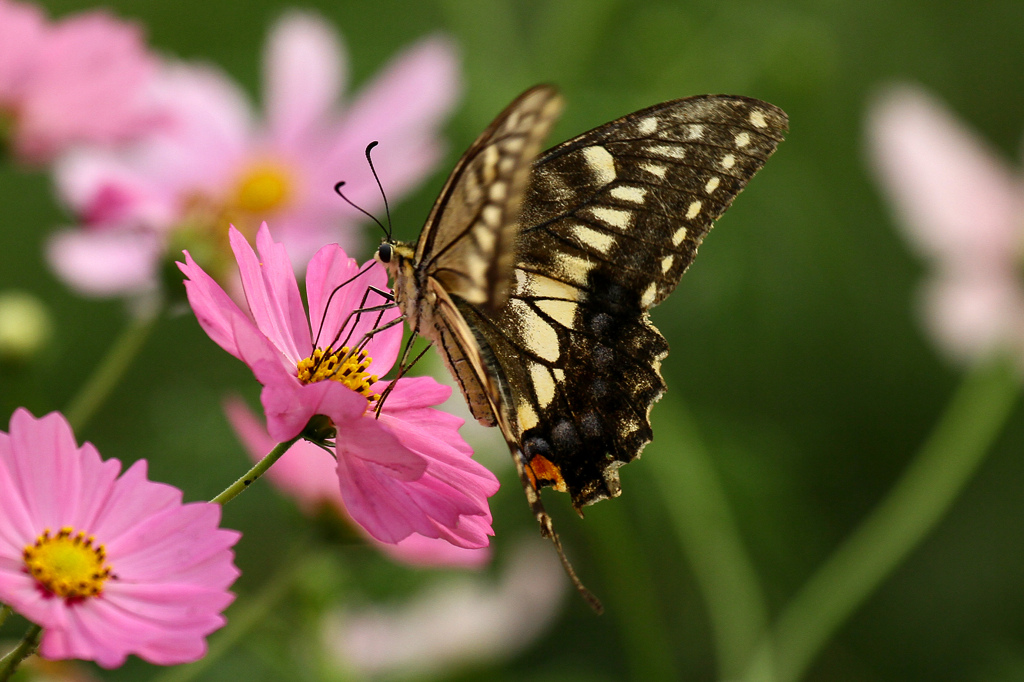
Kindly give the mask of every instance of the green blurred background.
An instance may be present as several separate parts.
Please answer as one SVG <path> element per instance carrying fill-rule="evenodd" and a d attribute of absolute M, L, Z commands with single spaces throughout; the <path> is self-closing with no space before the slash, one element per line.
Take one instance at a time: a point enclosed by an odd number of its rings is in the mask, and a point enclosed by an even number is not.
<path fill-rule="evenodd" d="M 914 295 L 927 266 L 909 253 L 865 164 L 863 125 L 866 104 L 879 87 L 898 79 L 924 84 L 1011 159 L 1016 159 L 1024 120 L 1024 15 L 1020 1 L 878 0 L 813 2 L 606 0 L 529 1 L 477 0 L 337 0 L 299 5 L 318 10 L 344 33 L 356 87 L 402 47 L 429 32 L 446 31 L 462 47 L 465 96 L 448 129 L 452 147 L 447 165 L 520 90 L 542 80 L 560 85 L 568 105 L 551 141 L 558 141 L 650 104 L 692 94 L 723 91 L 766 99 L 789 112 L 789 138 L 712 232 L 677 292 L 651 315 L 674 349 L 662 368 L 670 391 L 653 412 L 655 439 L 639 462 L 622 469 L 623 497 L 591 507 L 581 522 L 561 495 L 545 496 L 579 572 L 609 610 L 596 618 L 581 600 L 569 595 L 555 624 L 527 650 L 505 661 L 453 669 L 451 679 L 539 680 L 717 679 L 709 615 L 672 504 L 690 493 L 666 465 L 703 442 L 755 566 L 770 615 L 777 612 L 891 487 L 941 414 L 963 374 L 936 353 L 918 321 Z M 937 529 L 840 629 L 805 676 L 811 680 L 1024 680 L 1024 414 L 1017 408 L 977 475 Z M 247 369 L 210 342 L 189 314 L 162 321 L 116 392 L 82 434 L 107 457 L 150 460 L 150 477 L 180 486 L 189 500 L 209 499 L 241 473 L 248 462 L 219 409 L 223 394 L 233 390 L 254 402 L 258 391 Z M 238 607 L 260 592 L 293 547 L 304 541 L 328 550 L 269 619 L 250 632 L 198 679 L 321 680 L 321 667 L 312 663 L 316 616 L 332 600 L 400 602 L 447 574 L 406 570 L 357 545 L 325 543 L 288 501 L 263 483 L 225 508 L 225 525 L 245 532 L 238 548 Z M 39 414 L 64 407 L 125 323 L 122 303 L 81 299 L 65 290 L 47 270 L 40 248 L 48 232 L 69 220 L 56 204 L 46 175 L 0 166 L 0 289 L 26 289 L 46 301 L 56 321 L 53 344 L 34 362 L 0 372 L 0 424 L 20 404 Z M 258 95 L 260 51 L 269 25 L 289 4 L 267 0 L 246 2 L 125 0 L 107 5 L 146 26 L 153 46 L 173 56 L 213 61 Z M 497 573 L 513 539 L 536 530 L 512 471 L 506 466 L 494 505 Z M 414 239 L 443 179 L 444 169 L 394 210 L 397 237 Z M 148 679 L 156 670 L 133 658 L 125 668 L 100 674 L 110 680 Z M 94 6 L 89 2 L 45 2 L 56 16 Z M 482 453 L 487 464 L 505 455 Z"/>

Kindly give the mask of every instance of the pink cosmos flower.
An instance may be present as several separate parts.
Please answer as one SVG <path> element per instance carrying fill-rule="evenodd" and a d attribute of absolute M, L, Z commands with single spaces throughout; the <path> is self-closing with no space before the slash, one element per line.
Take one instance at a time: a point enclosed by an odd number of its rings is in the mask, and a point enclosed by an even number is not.
<path fill-rule="evenodd" d="M 338 485 L 335 459 L 312 443 L 300 440 L 294 444 L 284 456 L 272 466 L 267 475 L 276 486 L 294 498 L 305 513 L 312 515 L 325 508 L 344 519 L 350 520 Z M 364 533 L 371 543 L 398 562 L 422 566 L 446 566 L 468 568 L 477 568 L 487 563 L 491 555 L 489 547 L 471 549 L 454 545 L 441 538 L 430 538 L 414 533 L 395 544 L 380 542 Z M 267 432 L 266 428 L 241 399 L 226 400 L 225 411 L 232 426 L 254 462 L 263 458 L 277 443 Z M 434 419 L 451 424 L 452 428 L 458 428 L 463 420 L 436 409 L 430 414 Z M 486 520 L 482 517 L 473 517 L 479 524 Z"/>
<path fill-rule="evenodd" d="M 227 589 L 238 575 L 231 549 L 241 534 L 219 528 L 220 506 L 208 503 L 181 504 L 181 492 L 171 486 L 146 480 L 146 461 L 138 461 L 119 477 L 121 466 L 117 460 L 102 460 L 91 443 L 78 447 L 67 421 L 57 412 L 38 419 L 20 407 L 11 418 L 9 433 L 0 432 L 0 600 L 44 629 L 40 650 L 43 657 L 92 659 L 107 668 L 120 665 L 133 653 L 153 663 L 168 665 L 199 660 L 206 652 L 205 636 L 225 624 L 221 612 L 234 599 Z"/>
<path fill-rule="evenodd" d="M 251 317 L 247 316 L 186 251 L 186 262 L 178 265 L 188 279 L 185 283 L 190 304 L 201 326 L 221 347 L 247 364 L 263 386 L 261 397 L 270 437 L 280 443 L 300 435 L 314 415 L 326 415 L 335 429 L 336 470 L 342 499 L 350 516 L 378 541 L 394 544 L 414 534 L 468 548 L 487 547 L 491 518 L 486 499 L 499 488 L 495 476 L 470 458 L 471 450 L 456 432 L 461 422 L 431 408 L 449 397 L 450 389 L 427 377 L 399 380 L 376 417 L 373 407 L 390 382 L 377 380 L 395 363 L 401 342 L 401 327 L 396 325 L 369 338 L 364 347 L 357 346 L 370 330 L 398 319 L 395 307 L 379 313 L 351 315 L 360 306 L 380 305 L 384 300 L 367 288 L 386 290 L 387 273 L 373 261 L 363 271 L 335 244 L 324 246 L 314 255 L 306 270 L 307 316 L 285 246 L 273 241 L 265 223 L 257 233 L 258 258 L 240 232 L 232 227 L 229 233 Z"/>
<path fill-rule="evenodd" d="M 73 144 L 86 142 L 105 145 L 133 138 L 160 125 L 163 120 L 148 91 L 157 68 L 157 59 L 146 51 L 139 28 L 100 11 L 84 13 L 50 24 L 37 6 L 6 0 L 0 0 L 0 119 L 7 118 L 14 152 L 21 160 L 39 163 L 50 160 Z"/>
<path fill-rule="evenodd" d="M 374 158 L 383 186 L 394 199 L 422 180 L 444 152 L 438 130 L 454 103 L 460 86 L 454 47 L 441 37 L 427 38 L 402 53 L 348 105 L 341 98 L 347 70 L 343 47 L 334 31 L 321 18 L 293 11 L 273 26 L 264 55 L 264 114 L 257 118 L 241 88 L 212 66 L 168 65 L 159 80 L 158 94 L 174 115 L 173 127 L 129 151 L 85 150 L 65 158 L 55 173 L 59 192 L 81 221 L 77 228 L 58 234 L 49 246 L 49 260 L 59 275 L 80 292 L 96 295 L 129 294 L 155 285 L 163 257 L 188 247 L 206 270 L 224 282 L 234 265 L 227 248 L 227 227 L 232 223 L 251 239 L 262 220 L 271 221 L 298 269 L 322 244 L 336 242 L 351 250 L 359 245 L 356 227 L 363 218 L 333 192 L 337 181 L 346 181 L 346 195 L 370 212 L 382 208 L 380 193 L 364 158 L 364 147 L 373 140 L 381 141 Z"/>
<path fill-rule="evenodd" d="M 869 110 L 867 124 L 869 152 L 881 182 L 908 240 L 934 267 L 922 293 L 925 322 L 941 348 L 957 361 L 968 361 L 1001 349 L 1024 356 L 1024 290 L 1019 273 L 1024 242 L 1024 187 L 1022 175 L 958 120 L 939 102 L 919 88 L 905 84 L 885 90 Z"/>

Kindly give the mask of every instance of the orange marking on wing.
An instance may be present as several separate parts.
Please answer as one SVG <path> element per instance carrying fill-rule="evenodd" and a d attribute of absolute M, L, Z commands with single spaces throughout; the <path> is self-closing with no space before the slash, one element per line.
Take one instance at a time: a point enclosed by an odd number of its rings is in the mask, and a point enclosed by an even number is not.
<path fill-rule="evenodd" d="M 527 472 L 535 488 L 539 488 L 543 484 L 550 484 L 556 491 L 563 492 L 567 491 L 566 485 L 559 468 L 553 463 L 542 455 L 535 455 L 529 462 Z"/>

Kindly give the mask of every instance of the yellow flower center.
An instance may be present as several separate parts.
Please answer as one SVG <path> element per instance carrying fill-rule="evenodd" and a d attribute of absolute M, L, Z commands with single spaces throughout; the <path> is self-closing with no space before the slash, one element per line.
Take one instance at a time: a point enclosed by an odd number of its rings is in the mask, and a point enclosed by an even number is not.
<path fill-rule="evenodd" d="M 27 572 L 34 577 L 38 584 L 50 593 L 69 600 L 81 599 L 101 595 L 105 581 L 113 576 L 111 566 L 106 563 L 106 554 L 103 545 L 95 545 L 95 539 L 69 527 L 64 527 L 55 536 L 47 529 L 36 540 L 34 544 L 26 546 L 23 551 L 23 559 Z"/>
<path fill-rule="evenodd" d="M 292 180 L 287 168 L 279 164 L 265 162 L 253 166 L 241 176 L 236 186 L 234 205 L 240 210 L 252 213 L 262 214 L 279 209 L 288 201 L 292 192 Z"/>
<path fill-rule="evenodd" d="M 372 361 L 365 350 L 354 351 L 346 346 L 335 352 L 330 346 L 325 349 L 317 348 L 310 357 L 298 362 L 298 379 L 306 385 L 327 379 L 341 382 L 361 394 L 371 402 L 378 400 L 380 396 L 372 392 L 372 385 L 378 381 L 378 375 L 368 375 L 367 370 Z"/>

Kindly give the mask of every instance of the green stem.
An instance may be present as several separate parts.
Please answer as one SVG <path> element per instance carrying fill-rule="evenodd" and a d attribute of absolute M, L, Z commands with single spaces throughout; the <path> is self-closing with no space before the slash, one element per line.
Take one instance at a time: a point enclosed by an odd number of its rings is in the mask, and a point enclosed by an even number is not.
<path fill-rule="evenodd" d="M 658 411 L 673 418 L 658 421 L 656 430 L 659 438 L 651 444 L 645 457 L 673 521 L 681 545 L 688 559 L 708 610 L 720 679 L 738 679 L 748 664 L 757 644 L 767 631 L 768 617 L 765 601 L 753 563 L 748 556 L 723 486 L 709 454 L 699 437 L 691 415 L 679 401 L 673 400 Z M 659 443 L 671 443 L 670 451 Z"/>
<path fill-rule="evenodd" d="M 675 649 L 667 638 L 660 601 L 656 597 L 656 589 L 643 549 L 636 543 L 635 534 L 629 528 L 621 505 L 611 504 L 600 511 L 600 528 L 589 533 L 592 546 L 600 556 L 606 575 L 608 610 L 620 625 L 623 641 L 622 650 L 628 654 L 629 679 L 642 680 L 672 680 L 681 679 L 676 666 Z"/>
<path fill-rule="evenodd" d="M 14 611 L 8 606 L 4 604 L 0 604 L 0 626 L 2 626 L 7 619 Z"/>
<path fill-rule="evenodd" d="M 298 440 L 299 435 L 290 440 L 277 445 L 262 459 L 245 474 L 221 493 L 210 501 L 222 505 L 233 499 L 265 473 L 270 466 L 275 462 Z"/>
<path fill-rule="evenodd" d="M 274 610 L 294 585 L 297 578 L 312 561 L 308 553 L 301 549 L 292 553 L 296 557 L 289 562 L 261 587 L 257 594 L 247 597 L 243 606 L 233 609 L 229 618 L 229 625 L 220 632 L 213 640 L 206 655 L 196 662 L 169 669 L 153 678 L 152 682 L 189 682 L 197 678 L 233 648 L 255 627 L 269 618 Z"/>
<path fill-rule="evenodd" d="M 65 414 L 74 431 L 78 432 L 91 418 L 123 376 L 155 327 L 164 308 L 158 305 L 154 310 L 132 317 L 106 355 L 65 410 Z"/>
<path fill-rule="evenodd" d="M 977 366 L 966 378 L 928 439 L 887 497 L 817 571 L 781 613 L 771 638 L 763 643 L 748 674 L 748 681 L 772 679 L 776 682 L 794 682 L 801 678 L 822 648 L 842 624 L 927 535 L 941 519 L 978 468 L 1010 414 L 1019 392 L 1019 377 L 1010 363 L 1002 359 Z"/>
<path fill-rule="evenodd" d="M 42 631 L 42 627 L 32 624 L 16 648 L 0 659 L 0 682 L 7 682 L 15 672 L 20 663 L 30 655 L 35 652 L 40 640 Z"/>

